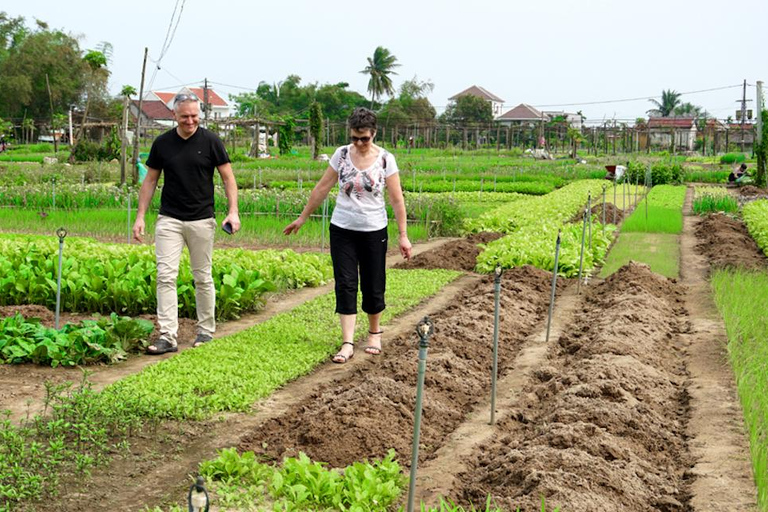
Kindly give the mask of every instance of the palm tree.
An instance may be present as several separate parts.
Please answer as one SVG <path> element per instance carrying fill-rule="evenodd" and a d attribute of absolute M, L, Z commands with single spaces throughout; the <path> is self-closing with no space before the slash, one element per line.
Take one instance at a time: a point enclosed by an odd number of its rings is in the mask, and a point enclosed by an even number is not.
<path fill-rule="evenodd" d="M 648 110 L 647 113 L 652 116 L 669 117 L 680 103 L 680 98 L 681 94 L 673 90 L 662 90 L 661 102 L 655 99 L 648 100 L 656 105 L 656 108 Z"/>
<path fill-rule="evenodd" d="M 371 93 L 371 109 L 373 107 L 375 100 L 385 94 L 392 96 L 395 91 L 389 74 L 396 74 L 393 69 L 400 66 L 397 62 L 397 58 L 386 48 L 379 46 L 376 49 L 372 58 L 368 57 L 368 66 L 360 72 L 371 76 L 370 77 L 367 90 Z"/>

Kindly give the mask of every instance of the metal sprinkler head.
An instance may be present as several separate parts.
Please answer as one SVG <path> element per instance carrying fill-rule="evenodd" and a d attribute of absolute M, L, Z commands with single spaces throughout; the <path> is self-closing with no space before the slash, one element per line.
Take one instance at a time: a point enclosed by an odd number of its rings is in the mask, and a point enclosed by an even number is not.
<path fill-rule="evenodd" d="M 417 324 L 416 331 L 420 338 L 420 345 L 424 346 L 428 346 L 428 340 L 429 336 L 433 334 L 434 330 L 434 326 L 432 322 L 427 315 Z"/>
<path fill-rule="evenodd" d="M 209 512 L 210 500 L 207 492 L 204 486 L 204 478 L 201 476 L 197 476 L 195 483 L 190 486 L 188 494 L 188 512 Z"/>
<path fill-rule="evenodd" d="M 67 235 L 67 230 L 63 227 L 61 227 L 56 230 L 56 234 L 60 240 L 62 242 Z"/>

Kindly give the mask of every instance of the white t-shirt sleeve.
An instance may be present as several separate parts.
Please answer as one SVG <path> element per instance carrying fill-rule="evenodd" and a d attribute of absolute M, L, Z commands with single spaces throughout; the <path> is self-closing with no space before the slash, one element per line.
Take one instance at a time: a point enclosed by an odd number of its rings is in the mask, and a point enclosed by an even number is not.
<path fill-rule="evenodd" d="M 329 165 L 338 173 L 339 166 L 341 161 L 341 156 L 343 147 L 340 147 L 336 149 L 329 162 Z"/>
<path fill-rule="evenodd" d="M 385 157 L 386 161 L 386 167 L 385 178 L 387 178 L 394 174 L 400 172 L 395 159 L 393 155 L 388 152 Z"/>

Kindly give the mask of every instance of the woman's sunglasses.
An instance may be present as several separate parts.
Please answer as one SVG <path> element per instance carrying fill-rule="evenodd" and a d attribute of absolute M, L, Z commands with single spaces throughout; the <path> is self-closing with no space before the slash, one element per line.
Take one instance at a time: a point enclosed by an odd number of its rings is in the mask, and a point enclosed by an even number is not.
<path fill-rule="evenodd" d="M 350 140 L 354 143 L 359 142 L 367 143 L 371 140 L 371 136 L 366 136 L 360 137 L 354 136 L 350 136 Z"/>

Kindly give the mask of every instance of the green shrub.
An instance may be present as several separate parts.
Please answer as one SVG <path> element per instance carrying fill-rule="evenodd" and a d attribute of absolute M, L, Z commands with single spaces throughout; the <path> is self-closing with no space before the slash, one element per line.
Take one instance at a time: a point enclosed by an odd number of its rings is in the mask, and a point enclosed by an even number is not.
<path fill-rule="evenodd" d="M 652 163 L 651 171 L 652 185 L 673 184 L 679 184 L 683 182 L 684 170 L 680 163 L 660 162 Z M 647 164 L 639 161 L 630 161 L 624 178 L 631 183 L 645 183 L 646 178 Z"/>
<path fill-rule="evenodd" d="M 746 159 L 746 155 L 743 153 L 726 153 L 720 157 L 720 164 L 731 164 L 744 162 Z"/>

